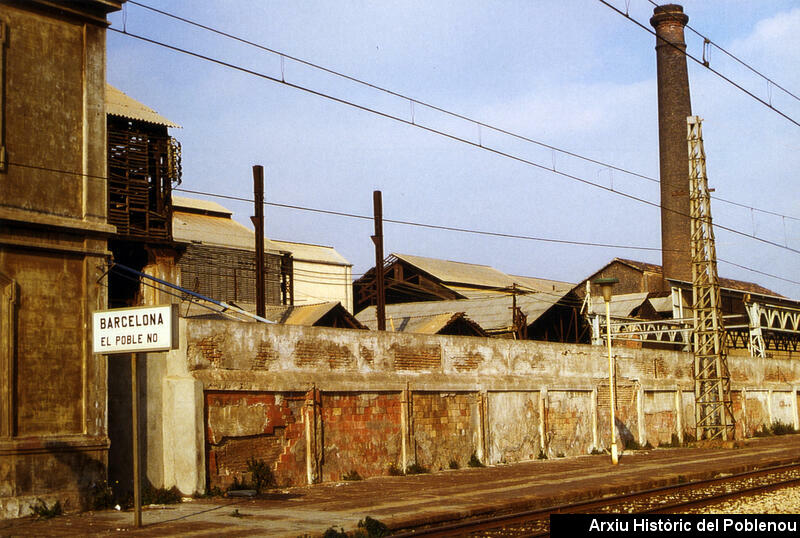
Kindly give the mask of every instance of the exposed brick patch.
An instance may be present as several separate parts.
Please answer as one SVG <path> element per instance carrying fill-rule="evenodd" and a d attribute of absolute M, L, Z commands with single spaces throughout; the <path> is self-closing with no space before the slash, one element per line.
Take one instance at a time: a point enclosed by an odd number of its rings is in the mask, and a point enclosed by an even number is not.
<path fill-rule="evenodd" d="M 549 447 L 551 456 L 564 455 L 574 455 L 586 453 L 588 446 L 591 441 L 591 421 L 584 420 L 590 400 L 590 393 L 573 393 L 557 391 L 550 391 L 548 395 L 548 402 L 546 408 L 545 428 L 547 437 L 547 446 Z"/>
<path fill-rule="evenodd" d="M 227 488 L 235 479 L 247 479 L 247 461 L 251 458 L 265 461 L 271 465 L 279 484 L 303 484 L 305 480 L 305 449 L 302 410 L 306 395 L 302 393 L 230 392 L 210 392 L 205 392 L 207 461 L 209 482 L 211 487 Z M 249 432 L 245 435 L 222 435 L 216 432 L 233 430 L 230 424 L 214 424 L 214 417 L 236 417 L 235 408 L 245 408 L 252 412 L 253 407 L 263 410 L 265 427 L 258 433 Z M 225 413 L 226 409 L 234 411 Z"/>
<path fill-rule="evenodd" d="M 222 368 L 223 360 L 223 354 L 219 346 L 224 338 L 222 335 L 215 335 L 206 337 L 197 342 L 196 345 L 205 360 L 209 362 L 213 368 Z"/>
<path fill-rule="evenodd" d="M 330 370 L 345 369 L 352 369 L 354 366 L 354 358 L 352 352 L 348 347 L 324 340 L 304 340 L 297 343 L 294 350 L 294 360 L 296 365 L 303 368 L 312 367 L 327 366 Z"/>
<path fill-rule="evenodd" d="M 334 393 L 322 393 L 320 409 L 324 431 L 324 446 L 322 472 L 322 480 L 340 480 L 342 475 L 354 470 L 364 477 L 386 474 L 388 464 L 399 464 L 400 442 L 400 393 Z"/>
<path fill-rule="evenodd" d="M 449 462 L 454 459 L 463 467 L 477 447 L 476 446 L 477 398 L 477 393 L 421 393 L 417 392 L 412 395 L 413 424 L 417 463 L 435 470 L 448 468 Z"/>
<path fill-rule="evenodd" d="M 456 371 L 461 372 L 476 371 L 484 360 L 484 356 L 479 353 L 473 352 L 465 355 L 455 356 L 453 358 L 453 366 Z"/>
<path fill-rule="evenodd" d="M 394 368 L 397 370 L 416 371 L 429 370 L 441 370 L 441 345 L 415 346 L 411 347 L 396 345 L 395 343 L 391 348 L 394 353 Z"/>
<path fill-rule="evenodd" d="M 374 365 L 374 351 L 373 349 L 362 344 L 359 348 L 360 355 L 366 364 L 370 366 L 370 367 Z"/>
<path fill-rule="evenodd" d="M 257 352 L 251 363 L 251 368 L 255 370 L 269 370 L 274 363 L 278 360 L 278 354 L 270 342 L 263 342 L 259 344 Z"/>

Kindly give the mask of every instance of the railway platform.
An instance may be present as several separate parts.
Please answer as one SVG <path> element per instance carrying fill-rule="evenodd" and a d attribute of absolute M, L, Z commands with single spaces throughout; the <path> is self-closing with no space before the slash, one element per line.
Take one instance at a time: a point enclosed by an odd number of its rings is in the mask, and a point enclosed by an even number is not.
<path fill-rule="evenodd" d="M 443 471 L 417 475 L 376 477 L 365 480 L 278 489 L 257 498 L 209 498 L 195 499 L 176 505 L 144 507 L 142 528 L 134 529 L 132 512 L 110 510 L 67 515 L 45 520 L 30 518 L 0 521 L 0 536 L 94 536 L 125 533 L 140 536 L 319 536 L 332 526 L 352 530 L 369 515 L 395 531 L 467 518 L 540 508 L 731 474 L 762 467 L 800 462 L 800 434 L 739 441 L 734 445 L 624 451 L 617 466 L 613 466 L 607 454 L 533 461 L 507 465 Z"/>

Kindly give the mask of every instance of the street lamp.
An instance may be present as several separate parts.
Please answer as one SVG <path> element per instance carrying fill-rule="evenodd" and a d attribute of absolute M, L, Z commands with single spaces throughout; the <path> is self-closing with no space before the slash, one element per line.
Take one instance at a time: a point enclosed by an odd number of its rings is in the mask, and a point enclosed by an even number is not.
<path fill-rule="evenodd" d="M 615 410 L 615 398 L 614 369 L 611 344 L 611 334 L 610 305 L 612 294 L 612 288 L 614 284 L 618 283 L 618 278 L 600 278 L 593 281 L 596 285 L 600 286 L 605 304 L 606 312 L 607 339 L 609 374 L 610 407 L 611 427 L 611 448 L 612 464 L 618 464 L 618 453 L 616 441 Z"/>

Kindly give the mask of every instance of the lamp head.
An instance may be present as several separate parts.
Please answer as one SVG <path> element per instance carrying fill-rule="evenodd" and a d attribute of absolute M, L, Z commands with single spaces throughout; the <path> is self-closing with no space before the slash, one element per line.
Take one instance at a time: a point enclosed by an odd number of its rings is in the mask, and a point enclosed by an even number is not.
<path fill-rule="evenodd" d="M 594 284 L 599 286 L 601 289 L 603 297 L 605 302 L 610 302 L 612 294 L 613 285 L 620 281 L 616 278 L 599 278 L 594 280 Z"/>

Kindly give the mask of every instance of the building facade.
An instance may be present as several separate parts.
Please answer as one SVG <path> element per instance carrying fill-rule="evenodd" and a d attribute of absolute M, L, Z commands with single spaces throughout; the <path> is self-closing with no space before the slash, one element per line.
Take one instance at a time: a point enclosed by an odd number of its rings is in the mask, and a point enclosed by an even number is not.
<path fill-rule="evenodd" d="M 101 280 L 107 265 L 107 236 L 115 230 L 106 221 L 106 120 L 104 107 L 106 15 L 121 8 L 121 0 L 81 0 L 58 7 L 51 1 L 0 2 L 0 207 L 0 514 L 3 518 L 28 514 L 35 503 L 60 501 L 66 510 L 85 508 L 92 488 L 101 487 L 106 475 L 108 446 L 106 406 L 106 360 L 91 351 L 90 328 L 91 311 L 107 306 L 107 294 Z"/>

